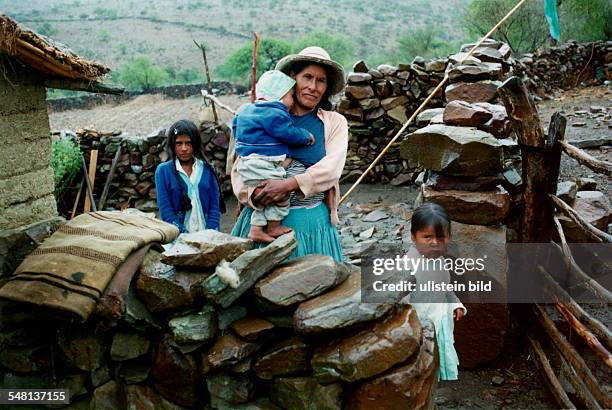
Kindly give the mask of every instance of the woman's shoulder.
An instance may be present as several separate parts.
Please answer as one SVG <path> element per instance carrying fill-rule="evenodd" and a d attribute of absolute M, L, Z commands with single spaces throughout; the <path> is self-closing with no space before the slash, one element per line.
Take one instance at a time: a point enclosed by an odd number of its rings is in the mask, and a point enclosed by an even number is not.
<path fill-rule="evenodd" d="M 156 169 L 156 173 L 166 173 L 172 170 L 173 169 L 174 161 L 170 160 L 168 160 L 158 165 Z"/>

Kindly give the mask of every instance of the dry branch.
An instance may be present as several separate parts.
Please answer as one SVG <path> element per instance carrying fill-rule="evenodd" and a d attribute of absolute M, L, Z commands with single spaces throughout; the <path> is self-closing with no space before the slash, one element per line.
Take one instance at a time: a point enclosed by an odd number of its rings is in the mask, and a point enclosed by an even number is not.
<path fill-rule="evenodd" d="M 581 149 L 576 147 L 565 141 L 561 140 L 559 143 L 566 154 L 580 163 L 586 166 L 595 172 L 609 176 L 612 176 L 612 163 L 605 161 L 597 159 L 593 157 Z"/>
<path fill-rule="evenodd" d="M 572 220 L 585 234 L 598 243 L 603 242 L 612 243 L 612 236 L 598 229 L 587 221 L 579 214 L 562 200 L 550 193 L 549 195 L 557 209 Z"/>
<path fill-rule="evenodd" d="M 114 176 L 117 165 L 122 152 L 122 145 L 119 145 L 112 162 L 111 167 L 100 198 L 98 205 L 98 209 L 103 210 L 105 204 L 112 180 Z"/>
<path fill-rule="evenodd" d="M 204 98 L 207 99 L 211 100 L 212 102 L 233 115 L 235 115 L 236 111 L 224 104 L 219 101 L 218 98 L 213 95 L 209 94 L 206 90 L 201 90 L 201 93 Z"/>

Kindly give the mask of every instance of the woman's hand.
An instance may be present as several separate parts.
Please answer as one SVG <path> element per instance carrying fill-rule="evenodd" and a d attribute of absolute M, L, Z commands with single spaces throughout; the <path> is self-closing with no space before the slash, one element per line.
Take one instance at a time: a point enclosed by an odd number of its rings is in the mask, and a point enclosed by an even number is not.
<path fill-rule="evenodd" d="M 298 188 L 297 181 L 293 178 L 282 180 L 268 180 L 261 182 L 253 192 L 252 200 L 255 204 L 265 206 L 288 200 L 290 193 Z"/>
<path fill-rule="evenodd" d="M 464 315 L 464 310 L 461 308 L 458 308 L 454 309 L 454 315 L 453 315 L 455 320 L 457 321 L 461 320 Z"/>

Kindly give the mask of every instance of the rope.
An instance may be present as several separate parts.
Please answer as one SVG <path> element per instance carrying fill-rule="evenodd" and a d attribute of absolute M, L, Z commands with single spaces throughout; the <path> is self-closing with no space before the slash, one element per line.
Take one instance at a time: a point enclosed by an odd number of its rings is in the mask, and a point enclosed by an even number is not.
<path fill-rule="evenodd" d="M 366 170 L 343 196 L 340 200 L 339 205 L 343 202 L 361 182 L 387 152 L 392 145 L 412 122 L 416 117 L 445 84 L 448 80 L 448 71 L 442 80 L 405 123 Z M 466 61 L 482 43 L 510 17 L 528 0 L 521 0 L 483 37 L 472 47 L 459 64 L 459 65 Z"/>

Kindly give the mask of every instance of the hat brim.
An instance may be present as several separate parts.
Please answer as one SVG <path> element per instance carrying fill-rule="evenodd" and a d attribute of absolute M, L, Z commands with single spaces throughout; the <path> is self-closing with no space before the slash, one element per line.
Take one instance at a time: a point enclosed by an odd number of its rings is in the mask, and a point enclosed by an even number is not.
<path fill-rule="evenodd" d="M 327 72 L 331 78 L 328 78 L 328 82 L 331 94 L 334 95 L 339 93 L 343 90 L 345 83 L 344 69 L 340 64 L 332 60 L 318 58 L 311 56 L 306 56 L 298 54 L 291 54 L 282 58 L 276 65 L 275 69 L 279 70 L 288 75 L 289 75 L 293 66 L 299 62 L 309 62 L 319 64 L 332 69 Z"/>

